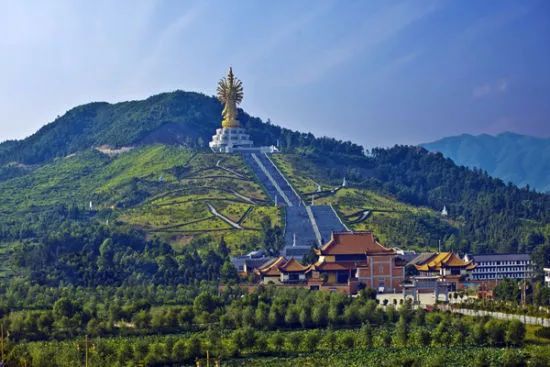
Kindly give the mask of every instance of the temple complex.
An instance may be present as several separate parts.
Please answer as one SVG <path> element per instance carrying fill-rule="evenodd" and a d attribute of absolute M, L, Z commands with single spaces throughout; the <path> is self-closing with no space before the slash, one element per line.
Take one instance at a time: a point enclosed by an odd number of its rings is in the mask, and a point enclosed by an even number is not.
<path fill-rule="evenodd" d="M 405 274 L 404 269 L 406 261 L 402 259 L 394 249 L 386 248 L 377 241 L 372 232 L 335 232 L 327 243 L 316 250 L 319 259 L 312 265 L 303 265 L 293 258 L 288 259 L 282 256 L 278 257 L 256 269 L 255 273 L 261 284 L 292 285 L 317 290 L 336 291 L 352 295 L 362 288 L 373 288 L 382 293 L 400 291 Z"/>

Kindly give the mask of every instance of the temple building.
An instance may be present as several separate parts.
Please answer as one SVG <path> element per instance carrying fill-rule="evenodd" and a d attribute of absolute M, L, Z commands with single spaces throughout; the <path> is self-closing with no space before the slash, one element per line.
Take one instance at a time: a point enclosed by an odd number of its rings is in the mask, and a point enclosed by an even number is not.
<path fill-rule="evenodd" d="M 449 285 L 451 291 L 458 289 L 462 289 L 470 274 L 475 268 L 475 264 L 471 261 L 465 260 L 461 258 L 456 254 L 452 252 L 443 252 L 439 253 L 424 253 L 412 260 L 409 264 L 413 266 L 420 275 L 413 277 L 415 281 L 420 283 L 434 281 L 443 282 Z"/>
<path fill-rule="evenodd" d="M 369 231 L 360 232 L 339 232 L 333 233 L 330 240 L 316 251 L 319 258 L 315 264 L 311 265 L 307 272 L 310 273 L 308 284 L 311 289 L 323 289 L 353 294 L 363 287 L 375 288 L 379 293 L 399 291 L 405 276 L 405 262 L 394 249 L 384 247 L 375 238 L 373 233 Z"/>
<path fill-rule="evenodd" d="M 305 266 L 298 262 L 296 259 L 292 258 L 288 261 L 285 257 L 281 256 L 265 264 L 255 270 L 255 274 L 260 277 L 260 282 L 264 284 L 274 283 L 275 284 L 287 284 L 306 283 L 306 273 L 310 266 Z"/>
<path fill-rule="evenodd" d="M 231 257 L 230 261 L 237 270 L 241 277 L 245 277 L 253 273 L 255 269 L 261 267 L 265 264 L 270 263 L 274 258 L 266 255 L 263 250 L 256 250 L 242 256 Z"/>

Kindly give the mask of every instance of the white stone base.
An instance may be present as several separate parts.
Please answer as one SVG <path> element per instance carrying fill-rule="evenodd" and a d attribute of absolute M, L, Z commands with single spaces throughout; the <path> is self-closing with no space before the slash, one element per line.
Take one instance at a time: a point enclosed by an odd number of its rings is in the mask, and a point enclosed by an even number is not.
<path fill-rule="evenodd" d="M 209 145 L 209 146 L 213 152 L 218 153 L 248 152 L 272 153 L 277 151 L 277 148 L 273 146 L 265 147 L 254 147 L 253 142 L 244 128 L 218 128 Z"/>
<path fill-rule="evenodd" d="M 242 128 L 220 128 L 216 130 L 216 134 L 212 137 L 212 141 L 209 143 L 210 148 L 215 152 L 229 152 L 238 147 L 253 147 L 253 143 L 248 134 L 246 134 L 246 130 Z"/>

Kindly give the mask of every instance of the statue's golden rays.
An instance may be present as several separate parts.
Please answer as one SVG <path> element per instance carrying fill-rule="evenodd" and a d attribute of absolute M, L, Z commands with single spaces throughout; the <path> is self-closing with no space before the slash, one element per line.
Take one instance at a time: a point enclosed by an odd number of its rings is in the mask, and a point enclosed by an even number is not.
<path fill-rule="evenodd" d="M 230 66 L 227 77 L 221 79 L 218 84 L 217 91 L 217 97 L 224 106 L 222 113 L 223 118 L 222 127 L 229 128 L 240 127 L 239 121 L 237 119 L 237 105 L 243 100 L 243 89 L 241 81 L 235 77 Z"/>

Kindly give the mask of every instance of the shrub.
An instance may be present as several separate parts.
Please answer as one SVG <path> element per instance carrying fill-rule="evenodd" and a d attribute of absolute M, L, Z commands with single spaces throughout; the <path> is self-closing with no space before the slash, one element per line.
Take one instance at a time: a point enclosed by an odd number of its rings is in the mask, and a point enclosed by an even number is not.
<path fill-rule="evenodd" d="M 538 329 L 534 331 L 534 333 L 536 337 L 550 339 L 550 327 L 543 327 Z"/>

